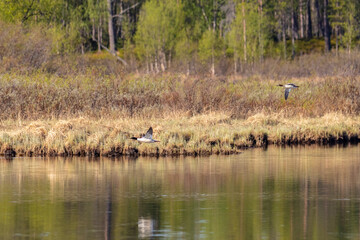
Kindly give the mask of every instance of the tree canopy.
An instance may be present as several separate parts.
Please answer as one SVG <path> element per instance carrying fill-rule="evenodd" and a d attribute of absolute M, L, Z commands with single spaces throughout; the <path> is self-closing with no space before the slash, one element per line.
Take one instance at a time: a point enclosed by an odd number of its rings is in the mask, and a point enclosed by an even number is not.
<path fill-rule="evenodd" d="M 233 64 L 235 73 L 240 69 L 242 64 L 251 64 L 272 56 L 290 60 L 297 56 L 313 52 L 339 51 L 343 49 L 349 52 L 358 45 L 360 13 L 360 1 L 354 0 L 180 0 L 0 0 L 0 21 L 21 24 L 25 29 L 38 24 L 50 32 L 58 41 L 53 50 L 60 54 L 76 53 L 108 50 L 125 64 L 128 58 L 135 58 L 140 66 L 148 71 L 159 72 L 171 68 L 174 62 L 191 72 L 196 64 L 207 67 L 212 74 L 216 74 L 216 65 L 222 58 Z M 323 49 L 315 45 L 306 48 L 302 47 L 310 40 L 323 41 Z"/>

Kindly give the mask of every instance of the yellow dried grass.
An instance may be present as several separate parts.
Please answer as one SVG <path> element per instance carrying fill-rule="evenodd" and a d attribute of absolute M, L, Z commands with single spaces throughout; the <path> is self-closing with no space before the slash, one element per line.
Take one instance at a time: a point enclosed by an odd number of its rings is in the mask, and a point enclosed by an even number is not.
<path fill-rule="evenodd" d="M 263 111 L 243 120 L 231 118 L 228 114 L 212 112 L 210 113 L 189 117 L 181 116 L 166 119 L 156 118 L 149 119 L 139 118 L 124 119 L 126 118 L 93 120 L 84 118 L 73 118 L 66 120 L 57 120 L 24 122 L 25 127 L 11 127 L 7 130 L 0 130 L 1 154 L 6 149 L 13 148 L 16 152 L 46 154 L 91 154 L 95 153 L 107 155 L 132 154 L 136 153 L 144 155 L 202 154 L 221 153 L 226 154 L 240 152 L 242 148 L 263 146 L 269 142 L 278 144 L 291 143 L 304 143 L 333 140 L 340 141 L 344 139 L 345 134 L 350 138 L 359 136 L 360 126 L 360 117 L 354 116 L 349 116 L 339 113 L 329 113 L 319 118 L 287 118 L 285 113 L 278 113 L 267 115 Z M 131 136 L 139 136 L 145 132 L 151 125 L 154 130 L 154 138 L 162 142 L 154 144 L 141 144 L 130 139 Z"/>

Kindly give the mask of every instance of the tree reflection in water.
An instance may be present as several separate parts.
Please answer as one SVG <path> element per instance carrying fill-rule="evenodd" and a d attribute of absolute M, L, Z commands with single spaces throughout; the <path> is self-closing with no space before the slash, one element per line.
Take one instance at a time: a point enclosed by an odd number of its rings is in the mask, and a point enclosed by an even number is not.
<path fill-rule="evenodd" d="M 12 239 L 17 236 L 33 236 L 40 239 L 45 233 L 52 239 L 109 239 L 166 238 L 255 239 L 298 239 L 302 238 L 325 239 L 359 239 L 360 213 L 360 147 L 343 147 L 324 148 L 316 147 L 277 148 L 269 147 L 266 151 L 258 149 L 247 151 L 240 155 L 232 156 L 214 156 L 203 158 L 164 158 L 112 159 L 56 158 L 15 158 L 9 161 L 4 159 L 0 160 L 0 239 Z"/>

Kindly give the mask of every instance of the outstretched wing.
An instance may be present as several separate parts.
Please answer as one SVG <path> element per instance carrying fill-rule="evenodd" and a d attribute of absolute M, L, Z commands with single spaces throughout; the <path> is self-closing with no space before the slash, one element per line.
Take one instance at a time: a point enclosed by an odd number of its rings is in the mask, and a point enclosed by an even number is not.
<path fill-rule="evenodd" d="M 287 100 L 289 93 L 291 90 L 291 88 L 286 88 L 285 91 L 285 100 Z"/>
<path fill-rule="evenodd" d="M 152 139 L 153 131 L 152 127 L 150 127 L 148 131 L 146 133 L 144 137 L 144 138 L 151 139 Z"/>

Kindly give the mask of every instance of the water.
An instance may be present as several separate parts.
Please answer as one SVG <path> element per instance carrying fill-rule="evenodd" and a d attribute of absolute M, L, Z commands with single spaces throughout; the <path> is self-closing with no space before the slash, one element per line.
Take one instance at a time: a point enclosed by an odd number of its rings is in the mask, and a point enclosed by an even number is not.
<path fill-rule="evenodd" d="M 240 155 L 230 156 L 216 156 L 200 158 L 147 158 L 129 159 L 45 158 L 15 158 L 11 160 L 0 159 L 0 239 L 57 239 L 61 240 L 82 239 L 277 239 L 360 239 L 360 147 L 335 147 L 331 148 L 309 147 L 280 148 L 272 147 L 265 151 L 260 149 L 249 150 Z"/>

